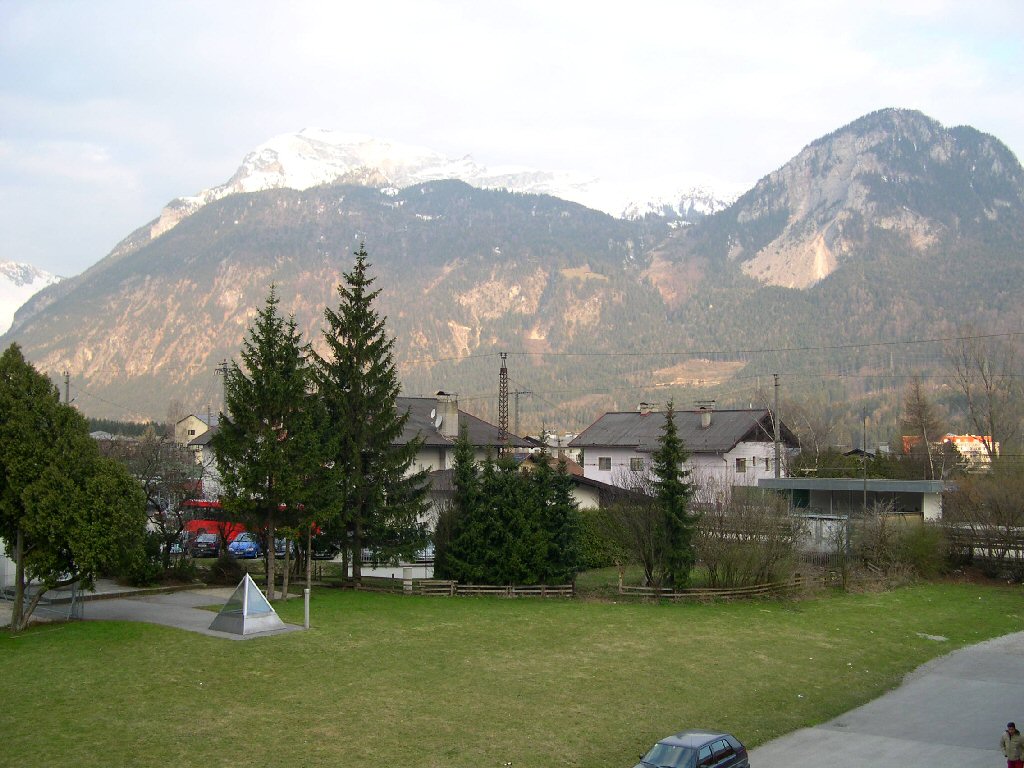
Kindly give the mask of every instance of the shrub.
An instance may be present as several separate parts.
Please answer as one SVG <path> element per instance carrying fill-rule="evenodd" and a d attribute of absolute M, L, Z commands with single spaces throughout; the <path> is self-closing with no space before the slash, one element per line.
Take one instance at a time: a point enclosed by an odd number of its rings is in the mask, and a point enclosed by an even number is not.
<path fill-rule="evenodd" d="M 176 559 L 168 570 L 166 576 L 171 579 L 182 582 L 192 582 L 198 580 L 198 569 L 194 560 L 190 557 L 183 556 Z"/>
<path fill-rule="evenodd" d="M 160 536 L 156 533 L 147 531 L 137 543 L 125 550 L 121 558 L 116 574 L 118 580 L 133 586 L 146 586 L 155 584 L 159 582 L 163 574 L 161 544 Z"/>
<path fill-rule="evenodd" d="M 611 567 L 629 561 L 629 553 L 613 536 L 609 535 L 607 523 L 602 519 L 603 511 L 594 509 L 580 510 L 580 528 L 581 566 L 585 569 L 595 569 Z"/>
<path fill-rule="evenodd" d="M 902 547 L 906 562 L 920 577 L 928 579 L 933 578 L 942 572 L 946 564 L 945 554 L 946 550 L 945 537 L 942 529 L 938 526 L 924 524 L 910 527 L 905 533 Z"/>
<path fill-rule="evenodd" d="M 704 505 L 698 526 L 697 549 L 699 559 L 706 568 L 708 585 L 714 587 L 739 587 L 769 582 L 788 577 L 792 572 L 802 531 L 802 521 L 790 514 L 784 501 L 777 496 L 735 495 Z"/>
<path fill-rule="evenodd" d="M 209 573 L 209 579 L 210 583 L 233 585 L 237 584 L 244 577 L 244 570 L 238 561 L 229 554 L 225 552 L 220 555 L 210 568 Z"/>

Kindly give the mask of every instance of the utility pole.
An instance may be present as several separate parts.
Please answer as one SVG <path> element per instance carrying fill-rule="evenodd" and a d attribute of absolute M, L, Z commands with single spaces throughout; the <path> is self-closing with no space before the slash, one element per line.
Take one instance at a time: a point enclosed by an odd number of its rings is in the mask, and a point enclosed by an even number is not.
<path fill-rule="evenodd" d="M 508 374 L 506 364 L 507 352 L 500 352 L 501 362 L 499 377 L 499 396 L 498 401 L 499 423 L 499 439 L 501 443 L 500 451 L 504 453 L 507 449 L 508 433 Z"/>
<path fill-rule="evenodd" d="M 514 409 L 513 434 L 520 437 L 519 424 L 519 395 L 528 395 L 533 394 L 532 391 L 526 390 L 517 390 L 512 393 L 514 397 Z"/>
<path fill-rule="evenodd" d="M 774 439 L 774 474 L 775 478 L 781 478 L 781 457 L 780 434 L 779 405 L 779 374 L 774 372 L 774 406 L 773 417 Z"/>
<path fill-rule="evenodd" d="M 222 376 L 222 411 L 226 411 L 227 406 L 226 402 L 227 390 L 227 380 L 228 364 L 226 359 L 223 359 L 216 367 L 217 374 Z"/>
<path fill-rule="evenodd" d="M 66 405 L 70 405 L 70 374 L 68 370 L 63 371 L 64 383 L 64 388 L 65 392 L 64 401 Z"/>
<path fill-rule="evenodd" d="M 863 515 L 866 519 L 867 505 L 867 488 L 868 484 L 867 477 L 867 461 L 866 438 L 866 424 L 867 420 L 865 412 L 862 407 L 862 441 L 863 453 L 862 457 L 863 475 L 863 497 L 862 501 L 863 509 Z"/>

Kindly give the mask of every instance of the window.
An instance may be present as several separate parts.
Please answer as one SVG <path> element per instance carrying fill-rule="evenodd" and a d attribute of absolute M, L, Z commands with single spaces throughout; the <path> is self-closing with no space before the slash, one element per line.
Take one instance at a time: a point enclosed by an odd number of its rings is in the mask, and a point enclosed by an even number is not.
<path fill-rule="evenodd" d="M 638 472 L 644 470 L 644 459 L 641 457 L 632 457 L 630 460 L 630 470 L 634 472 Z"/>
<path fill-rule="evenodd" d="M 714 743 L 713 748 L 715 762 L 718 762 L 733 754 L 734 750 L 728 742 L 724 739 Z"/>
<path fill-rule="evenodd" d="M 736 473 L 746 473 L 746 458 L 735 458 L 735 469 Z"/>
<path fill-rule="evenodd" d="M 712 749 L 710 745 L 707 745 L 700 748 L 698 755 L 698 768 L 706 768 L 712 765 L 714 761 L 712 753 Z"/>
<path fill-rule="evenodd" d="M 195 436 L 196 432 L 196 430 L 194 429 L 189 429 L 188 431 L 188 435 L 191 436 Z"/>
<path fill-rule="evenodd" d="M 611 471 L 611 457 L 598 457 L 598 469 L 601 471 Z"/>

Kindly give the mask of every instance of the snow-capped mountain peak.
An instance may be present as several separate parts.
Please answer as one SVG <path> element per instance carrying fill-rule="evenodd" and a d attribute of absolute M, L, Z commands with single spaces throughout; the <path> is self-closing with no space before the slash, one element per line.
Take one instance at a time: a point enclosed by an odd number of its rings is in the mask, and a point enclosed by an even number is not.
<path fill-rule="evenodd" d="M 345 182 L 381 188 L 402 188 L 421 183 L 455 178 L 478 188 L 501 189 L 524 193 L 547 194 L 620 217 L 666 212 L 683 213 L 725 206 L 708 193 L 680 193 L 652 203 L 637 204 L 642 195 L 625 191 L 621 185 L 570 172 L 556 172 L 516 166 L 488 167 L 480 165 L 469 155 L 453 159 L 430 149 L 370 136 L 316 128 L 307 128 L 297 132 L 274 137 L 247 154 L 237 171 L 226 183 L 203 191 L 194 196 L 175 199 L 164 209 L 151 231 L 151 237 L 157 237 L 206 204 L 232 194 L 282 188 L 301 190 L 328 183 Z M 698 199 L 706 201 L 700 205 L 686 203 Z"/>
<path fill-rule="evenodd" d="M 51 274 L 28 264 L 3 260 L 0 264 L 0 334 L 6 333 L 12 324 L 15 312 L 33 295 L 44 288 L 60 281 L 60 277 Z"/>

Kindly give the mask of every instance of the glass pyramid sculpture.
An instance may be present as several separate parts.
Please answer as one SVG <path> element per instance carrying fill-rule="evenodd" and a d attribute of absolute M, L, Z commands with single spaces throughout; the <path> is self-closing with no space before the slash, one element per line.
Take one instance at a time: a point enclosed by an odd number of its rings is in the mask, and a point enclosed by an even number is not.
<path fill-rule="evenodd" d="M 247 573 L 210 625 L 210 629 L 242 635 L 248 635 L 282 629 L 286 626 L 280 619 L 262 592 Z"/>

